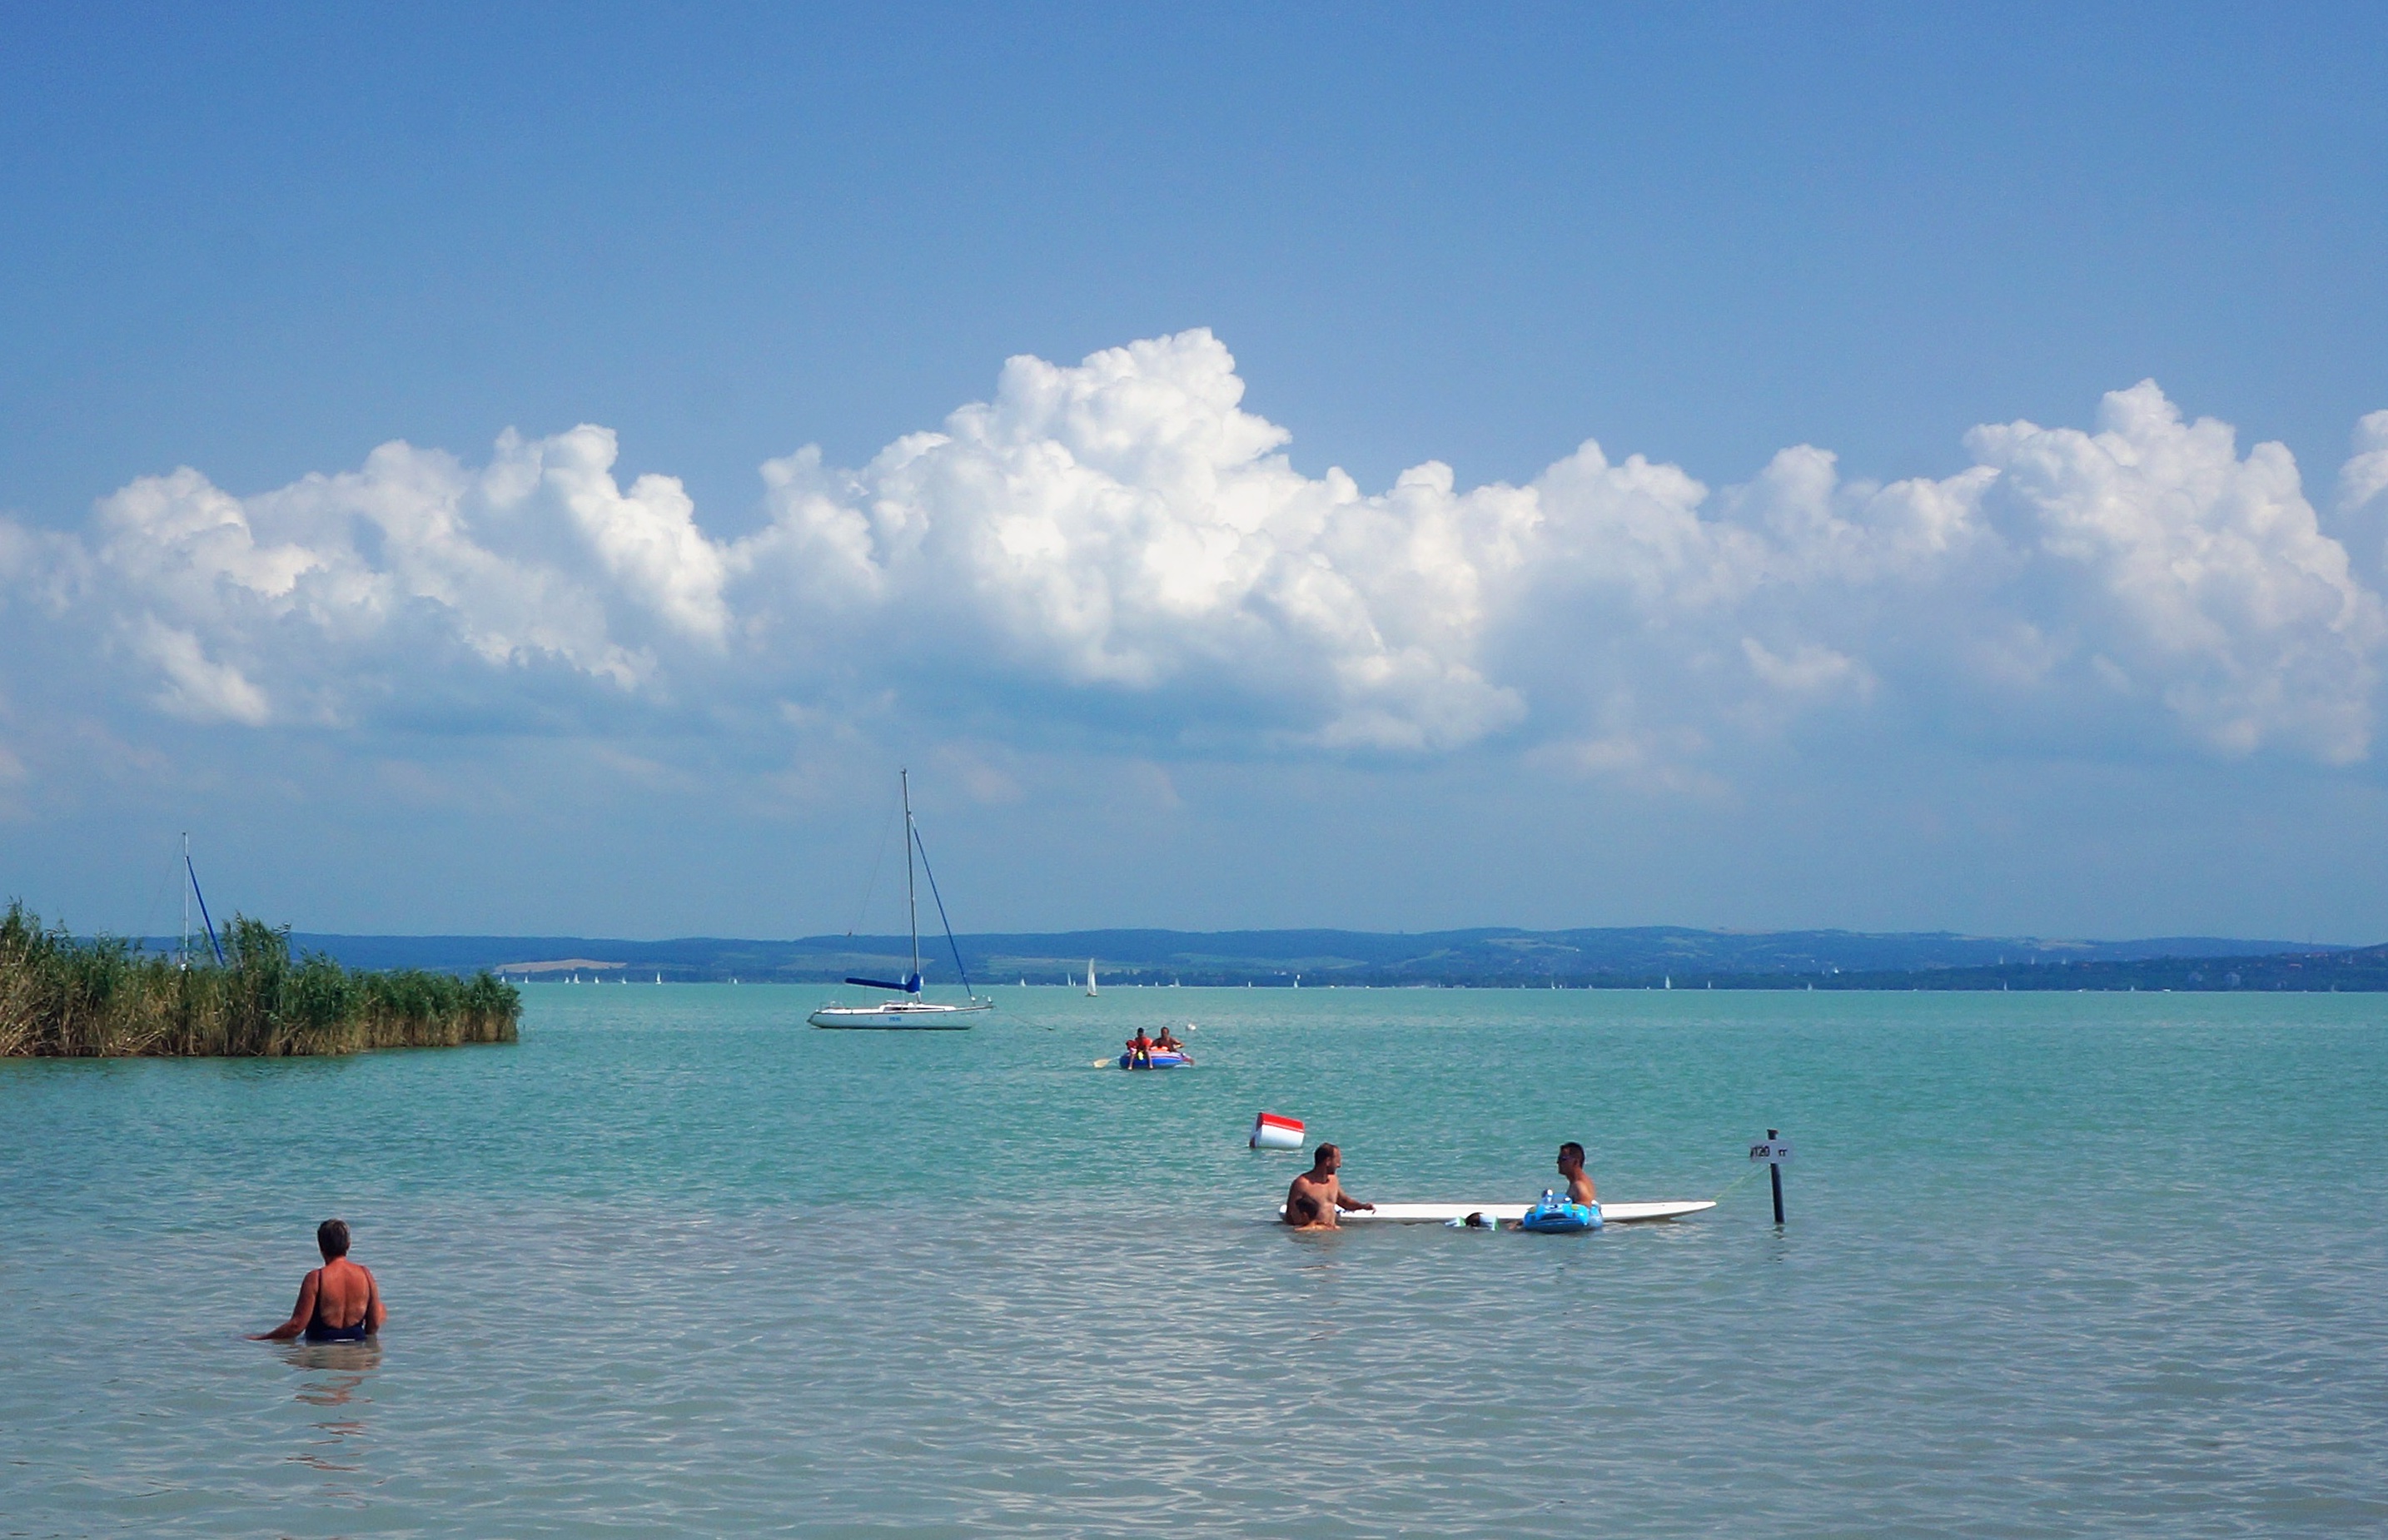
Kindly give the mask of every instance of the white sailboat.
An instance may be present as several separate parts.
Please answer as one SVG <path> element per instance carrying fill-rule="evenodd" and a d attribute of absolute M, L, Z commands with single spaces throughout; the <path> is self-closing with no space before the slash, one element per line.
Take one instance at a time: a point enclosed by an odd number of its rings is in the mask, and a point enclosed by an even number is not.
<path fill-rule="evenodd" d="M 907 835 L 907 898 L 911 937 L 911 969 L 902 983 L 848 977 L 846 984 L 892 991 L 899 998 L 858 1006 L 828 1003 L 814 1012 L 807 1019 L 816 1028 L 856 1029 L 959 1030 L 973 1026 L 972 1016 L 993 1009 L 993 1001 L 980 998 L 972 991 L 921 840 L 908 803 L 908 771 L 900 771 L 904 820 Z M 967 995 L 964 1003 L 933 1002 L 921 998 L 922 975 L 918 922 L 914 856 L 917 848 L 921 870 L 926 873 Z"/>
<path fill-rule="evenodd" d="M 1086 995 L 1090 998 L 1098 997 L 1098 991 L 1094 960 L 1090 958 L 1086 978 Z"/>

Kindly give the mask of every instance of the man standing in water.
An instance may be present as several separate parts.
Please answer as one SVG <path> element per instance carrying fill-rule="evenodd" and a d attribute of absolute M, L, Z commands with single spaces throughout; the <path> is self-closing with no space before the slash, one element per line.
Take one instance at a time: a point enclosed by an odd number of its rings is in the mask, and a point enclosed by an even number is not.
<path fill-rule="evenodd" d="M 1332 1143 L 1321 1143 L 1315 1153 L 1313 1168 L 1293 1180 L 1289 1187 L 1284 1221 L 1299 1229 L 1337 1229 L 1336 1217 L 1339 1211 L 1373 1211 L 1376 1205 L 1353 1198 L 1342 1190 L 1338 1174 L 1340 1164 L 1340 1150 Z"/>
<path fill-rule="evenodd" d="M 269 1332 L 253 1334 L 250 1340 L 286 1341 L 303 1334 L 307 1342 L 362 1342 L 381 1329 L 387 1313 L 371 1271 L 347 1258 L 350 1239 L 346 1222 L 336 1218 L 324 1221 L 318 1228 L 318 1244 L 325 1265 L 306 1274 L 290 1319 Z"/>
<path fill-rule="evenodd" d="M 1557 1169 L 1566 1181 L 1568 1201 L 1590 1207 L 1597 1206 L 1596 1188 L 1584 1170 L 1585 1154 L 1583 1146 L 1574 1142 L 1567 1142 L 1560 1146 L 1557 1156 Z"/>

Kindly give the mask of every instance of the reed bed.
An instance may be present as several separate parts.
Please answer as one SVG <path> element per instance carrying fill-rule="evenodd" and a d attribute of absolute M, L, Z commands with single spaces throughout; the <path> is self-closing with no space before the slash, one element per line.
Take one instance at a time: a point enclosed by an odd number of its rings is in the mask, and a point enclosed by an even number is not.
<path fill-rule="evenodd" d="M 0 1056 L 270 1056 L 342 1054 L 381 1048 L 514 1041 L 520 1011 L 519 992 L 486 972 L 469 979 L 419 970 L 352 971 L 321 953 L 291 958 L 287 929 L 236 915 L 222 933 L 225 963 L 183 966 L 110 936 L 79 940 L 61 928 L 45 928 L 19 902 L 0 917 Z"/>

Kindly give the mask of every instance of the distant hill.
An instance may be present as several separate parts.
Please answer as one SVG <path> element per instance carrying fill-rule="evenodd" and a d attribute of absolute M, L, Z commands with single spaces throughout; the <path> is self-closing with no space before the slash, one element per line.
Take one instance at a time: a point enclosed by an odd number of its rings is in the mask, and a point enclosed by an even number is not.
<path fill-rule="evenodd" d="M 2318 947 L 2314 944 L 2190 936 L 2116 941 L 1831 930 L 1744 933 L 1670 928 L 1592 928 L 1553 931 L 1492 928 L 1412 934 L 1316 929 L 1189 932 L 1150 929 L 969 935 L 959 939 L 962 959 L 976 981 L 1053 983 L 1082 975 L 1090 957 L 1103 980 L 1121 985 L 1146 983 L 1482 987 L 1638 987 L 1670 982 L 1675 988 L 2193 989 L 2388 989 L 2388 948 Z M 696 938 L 648 940 L 578 937 L 353 936 L 294 935 L 295 948 L 324 952 L 353 968 L 417 967 L 464 973 L 489 967 L 515 977 L 563 973 L 676 980 L 832 982 L 851 974 L 897 978 L 909 956 L 905 937 L 813 937 L 784 940 Z M 954 983 L 953 963 L 942 941 L 922 945 L 930 982 Z"/>

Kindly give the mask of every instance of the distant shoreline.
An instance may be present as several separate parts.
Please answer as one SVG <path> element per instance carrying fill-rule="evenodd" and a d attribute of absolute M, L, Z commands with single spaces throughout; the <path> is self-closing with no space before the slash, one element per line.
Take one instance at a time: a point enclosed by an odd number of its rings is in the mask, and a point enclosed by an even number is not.
<path fill-rule="evenodd" d="M 1936 981 L 1921 973 L 1832 979 L 1773 976 L 1756 978 L 1665 978 L 1645 982 L 1607 979 L 1583 982 L 1374 982 L 1344 980 L 1296 986 L 1284 982 L 1124 979 L 1102 978 L 1101 991 L 1204 990 L 1283 990 L 1292 992 L 1361 991 L 1516 992 L 1647 992 L 2036 993 L 2116 992 L 2225 994 L 2388 992 L 2388 982 L 2333 980 L 2170 985 L 2080 981 L 2059 975 L 2024 984 Z M 519 980 L 517 988 L 535 984 L 631 986 L 660 984 L 756 985 L 805 989 L 832 988 L 843 981 L 827 978 L 673 978 L 667 975 L 580 979 L 553 977 Z M 1080 993 L 1080 986 L 1057 980 L 973 980 L 973 991 L 1046 989 Z M 933 998 L 942 987 L 933 977 L 925 984 Z M 958 994 L 959 985 L 942 986 Z"/>
<path fill-rule="evenodd" d="M 2120 942 L 1834 931 L 1739 933 L 1642 928 L 1555 931 L 1498 928 L 1411 934 L 1313 930 L 1197 933 L 1154 930 L 970 934 L 956 939 L 973 983 L 1066 985 L 1081 982 L 1090 958 L 1104 988 L 1177 983 L 1197 987 L 1527 988 L 2049 991 L 2088 990 L 2194 992 L 2388 991 L 2388 946 L 2348 947 L 2192 937 Z M 309 935 L 293 940 L 356 968 L 414 968 L 462 975 L 486 970 L 520 982 L 587 974 L 630 981 L 836 984 L 848 976 L 896 977 L 908 963 L 908 938 L 859 936 L 763 940 L 686 938 L 660 941 L 582 937 L 359 936 Z M 932 988 L 959 984 L 951 953 L 941 947 L 923 957 Z"/>

